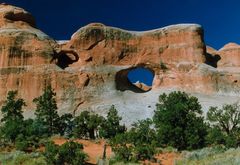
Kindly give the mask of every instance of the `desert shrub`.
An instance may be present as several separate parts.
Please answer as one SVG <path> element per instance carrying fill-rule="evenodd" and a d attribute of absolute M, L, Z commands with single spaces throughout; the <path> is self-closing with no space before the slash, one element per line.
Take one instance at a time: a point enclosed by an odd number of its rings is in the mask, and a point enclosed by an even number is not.
<path fill-rule="evenodd" d="M 87 111 L 83 111 L 79 116 L 75 117 L 74 121 L 74 125 L 73 132 L 74 137 L 79 138 L 86 138 L 95 139 L 97 135 L 96 136 L 96 131 L 97 133 L 99 129 L 104 120 L 104 118 L 103 117 L 96 114 L 89 114 L 91 113 Z"/>
<path fill-rule="evenodd" d="M 20 135 L 19 133 L 15 141 L 15 145 L 18 150 L 25 151 L 32 151 L 39 147 L 39 144 L 40 140 L 45 138 L 48 137 L 43 135 L 45 135 L 43 129 L 42 125 L 40 123 L 39 126 L 37 120 L 29 119 L 22 121 L 22 130 Z"/>
<path fill-rule="evenodd" d="M 153 159 L 153 157 L 156 152 L 156 134 L 152 124 L 152 122 L 149 118 L 145 120 L 141 120 L 133 124 L 131 129 L 127 132 L 121 134 L 117 134 L 115 137 L 110 140 L 110 144 L 116 156 L 117 157 L 115 157 L 117 161 L 132 162 L 137 162 L 140 160 L 148 160 Z"/>
<path fill-rule="evenodd" d="M 239 146 L 239 138 L 235 136 L 226 136 L 225 141 L 225 146 L 228 148 L 233 148 L 234 147 L 235 148 Z"/>
<path fill-rule="evenodd" d="M 43 155 L 40 153 L 35 152 L 31 153 L 26 153 L 19 151 L 14 151 L 10 153 L 0 153 L 0 162 L 5 165 L 18 165 L 22 164 L 27 165 L 47 165 L 46 161 L 44 159 Z"/>
<path fill-rule="evenodd" d="M 27 151 L 27 150 L 30 146 L 28 141 L 23 137 L 25 136 L 21 134 L 17 136 L 19 137 L 16 138 L 16 142 L 15 145 L 17 150 L 26 151 Z"/>
<path fill-rule="evenodd" d="M 53 143 L 55 142 L 49 141 L 51 142 L 47 142 L 46 146 L 45 144 L 45 149 L 44 156 L 46 160 L 47 164 L 52 165 L 57 164 L 58 158 L 58 154 L 59 146 L 55 144 Z"/>
<path fill-rule="evenodd" d="M 178 165 L 197 165 L 201 164 L 214 165 L 236 165 L 240 163 L 240 158 L 239 160 L 240 154 L 240 150 L 239 148 L 233 149 L 234 148 L 228 149 L 223 146 L 213 146 L 215 147 L 205 148 L 189 152 L 183 152 L 181 156 L 181 159 L 176 160 L 175 164 Z"/>
<path fill-rule="evenodd" d="M 62 115 L 59 120 L 59 132 L 61 136 L 64 136 L 71 137 L 72 135 L 74 125 L 73 120 L 73 115 L 68 113 L 63 115 Z"/>
<path fill-rule="evenodd" d="M 197 97 L 190 96 L 184 92 L 173 92 L 168 95 L 164 94 L 159 96 L 159 102 L 156 106 L 157 108 L 154 114 L 153 121 L 154 121 L 157 133 L 158 145 L 165 147 L 166 146 L 171 146 L 176 148 L 180 150 L 189 149 L 195 149 L 204 147 L 205 143 L 205 138 L 207 134 L 207 127 L 204 122 L 204 118 L 201 116 L 202 114 L 201 106 L 198 101 Z"/>
<path fill-rule="evenodd" d="M 5 139 L 7 140 L 5 141 L 11 141 L 9 142 L 15 143 L 15 141 L 18 135 L 23 133 L 24 129 L 23 124 L 22 126 L 22 121 L 17 120 L 15 121 L 6 121 L 0 129 L 1 133 L 1 136 Z"/>
<path fill-rule="evenodd" d="M 67 142 L 60 146 L 57 145 L 52 142 L 48 142 L 46 145 L 46 148 L 44 154 L 46 161 L 49 165 L 63 165 L 67 164 L 74 165 L 84 165 L 86 161 L 88 155 L 83 152 L 83 145 L 72 141 L 68 142 Z"/>
<path fill-rule="evenodd" d="M 85 164 L 85 163 L 87 156 L 82 150 L 83 150 L 83 145 L 72 141 L 64 143 L 62 146 L 60 146 L 58 154 L 59 154 L 59 161 L 58 159 L 59 164 L 66 163 L 73 165 L 81 165 Z"/>
<path fill-rule="evenodd" d="M 134 155 L 136 155 L 136 159 L 139 160 L 151 160 L 156 152 L 156 133 L 153 127 L 153 124 L 151 119 L 146 119 L 144 120 L 140 120 L 132 125 L 132 127 L 129 131 L 128 134 L 129 140 L 134 147 Z"/>
<path fill-rule="evenodd" d="M 115 158 L 113 158 L 117 161 L 124 161 L 125 163 L 128 162 L 136 161 L 133 154 L 133 148 L 132 144 L 130 144 L 129 140 L 128 133 L 124 133 L 122 134 L 118 134 L 113 138 L 110 140 L 110 144 L 114 153 L 115 153 Z"/>
<path fill-rule="evenodd" d="M 225 138 L 227 137 L 223 134 L 222 130 L 217 127 L 211 127 L 208 129 L 208 133 L 206 137 L 206 141 L 208 145 L 216 145 L 223 144 L 224 146 L 225 142 Z"/>
<path fill-rule="evenodd" d="M 219 146 L 217 146 L 206 148 L 195 150 L 191 152 L 187 152 L 186 150 L 186 154 L 185 157 L 190 160 L 198 160 L 196 159 L 200 160 L 206 157 L 215 155 L 221 153 L 225 152 L 226 150 L 227 149 L 223 146 L 217 145 Z"/>
<path fill-rule="evenodd" d="M 152 144 L 140 144 L 142 145 L 138 145 L 134 147 L 134 151 L 136 155 L 136 160 L 150 160 L 154 158 L 154 154 L 156 153 L 156 146 Z"/>

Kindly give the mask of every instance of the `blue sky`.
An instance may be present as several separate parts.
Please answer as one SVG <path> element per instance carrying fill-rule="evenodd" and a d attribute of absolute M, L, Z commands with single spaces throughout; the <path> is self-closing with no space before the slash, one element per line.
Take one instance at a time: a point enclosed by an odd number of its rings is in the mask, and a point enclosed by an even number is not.
<path fill-rule="evenodd" d="M 229 42 L 233 42 L 240 43 L 240 1 L 236 0 L 230 0 L 226 1 L 222 0 L 66 0 L 2 0 L 5 2 L 24 8 L 33 14 L 36 19 L 38 27 L 43 31 L 55 39 L 69 39 L 72 34 L 81 27 L 92 22 L 101 22 L 110 26 L 114 26 L 130 30 L 139 30 L 139 31 L 157 28 L 172 24 L 183 23 L 197 23 L 202 25 L 205 30 L 205 42 L 209 45 L 217 49 Z"/>
<path fill-rule="evenodd" d="M 154 76 L 152 72 L 150 70 L 143 68 L 140 67 L 140 68 L 135 69 L 130 71 L 128 74 L 128 78 L 130 81 L 130 82 L 134 83 L 138 81 L 141 82 L 142 82 L 147 85 L 150 86 L 152 86 L 152 84 Z"/>

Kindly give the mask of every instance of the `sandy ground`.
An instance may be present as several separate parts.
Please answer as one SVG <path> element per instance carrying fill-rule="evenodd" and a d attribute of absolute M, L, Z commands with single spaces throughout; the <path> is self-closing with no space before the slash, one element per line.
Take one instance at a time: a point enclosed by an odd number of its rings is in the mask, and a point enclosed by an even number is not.
<path fill-rule="evenodd" d="M 96 164 L 99 158 L 102 158 L 105 141 L 103 140 L 97 141 L 99 142 L 87 140 L 78 139 L 80 140 L 75 140 L 75 141 L 80 143 L 83 144 L 84 148 L 84 152 L 86 152 L 89 156 L 87 163 Z M 163 153 L 155 156 L 159 161 L 160 159 L 161 165 L 174 165 L 174 161 L 180 157 L 180 154 L 174 152 L 170 152 L 168 153 Z M 54 138 L 53 140 L 56 144 L 60 145 L 64 144 L 67 140 L 63 138 Z M 110 158 L 113 153 L 112 152 L 111 148 L 108 146 L 106 150 L 106 154 L 107 158 Z M 144 161 L 146 162 L 142 162 L 142 164 L 158 165 L 158 163 L 152 163 L 148 161 Z"/>
<path fill-rule="evenodd" d="M 179 158 L 180 156 L 180 154 L 178 153 L 172 152 L 168 152 L 170 153 L 163 153 L 156 156 L 156 157 L 159 161 L 160 159 L 161 165 L 174 165 L 175 160 Z M 156 165 L 152 163 L 151 165 Z"/>

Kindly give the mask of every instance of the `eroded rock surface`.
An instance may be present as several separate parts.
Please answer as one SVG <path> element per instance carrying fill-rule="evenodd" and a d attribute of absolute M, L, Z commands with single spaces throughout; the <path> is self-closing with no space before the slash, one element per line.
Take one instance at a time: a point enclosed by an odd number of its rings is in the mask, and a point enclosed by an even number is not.
<path fill-rule="evenodd" d="M 108 26 L 98 23 L 93 23 L 81 28 L 73 34 L 70 40 L 56 42 L 56 41 L 37 29 L 35 21 L 31 14 L 20 8 L 4 4 L 0 4 L 0 86 L 1 104 L 9 90 L 18 90 L 20 96 L 26 100 L 28 106 L 26 108 L 26 116 L 32 116 L 34 107 L 32 100 L 40 95 L 44 86 L 50 83 L 57 93 L 57 100 L 60 113 L 71 112 L 77 114 L 83 110 L 88 110 L 103 114 L 113 103 L 117 107 L 125 122 L 131 122 L 143 118 L 151 116 L 160 93 L 171 90 L 183 90 L 198 95 L 206 110 L 208 105 L 214 105 L 214 103 L 206 103 L 206 98 L 210 96 L 212 101 L 219 94 L 223 94 L 230 98 L 240 93 L 239 54 L 240 46 L 235 44 L 229 44 L 218 50 L 205 46 L 202 26 L 194 24 L 185 24 L 173 25 L 158 29 L 142 32 L 134 32 Z M 130 69 L 140 67 L 146 67 L 154 73 L 153 87 L 148 87 L 141 83 L 133 84 L 129 83 L 127 76 Z M 222 103 L 227 100 L 222 99 Z M 219 100 L 216 104 L 220 104 Z"/>

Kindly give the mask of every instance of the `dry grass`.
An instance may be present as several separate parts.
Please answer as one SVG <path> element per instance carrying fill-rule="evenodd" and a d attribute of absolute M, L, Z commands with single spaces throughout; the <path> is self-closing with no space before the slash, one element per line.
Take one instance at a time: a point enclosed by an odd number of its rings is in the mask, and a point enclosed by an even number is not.
<path fill-rule="evenodd" d="M 45 161 L 43 156 L 39 153 L 30 153 L 30 154 L 18 151 L 13 151 L 11 152 L 5 152 L 0 153 L 0 164 L 3 165 L 47 165 L 47 163 Z"/>
<path fill-rule="evenodd" d="M 176 164 L 177 165 L 239 165 L 240 163 L 240 148 L 234 149 L 230 149 L 226 150 L 226 148 L 222 147 L 213 147 L 209 148 L 205 148 L 203 149 L 190 152 L 183 152 L 182 155 L 182 159 L 177 161 Z"/>

